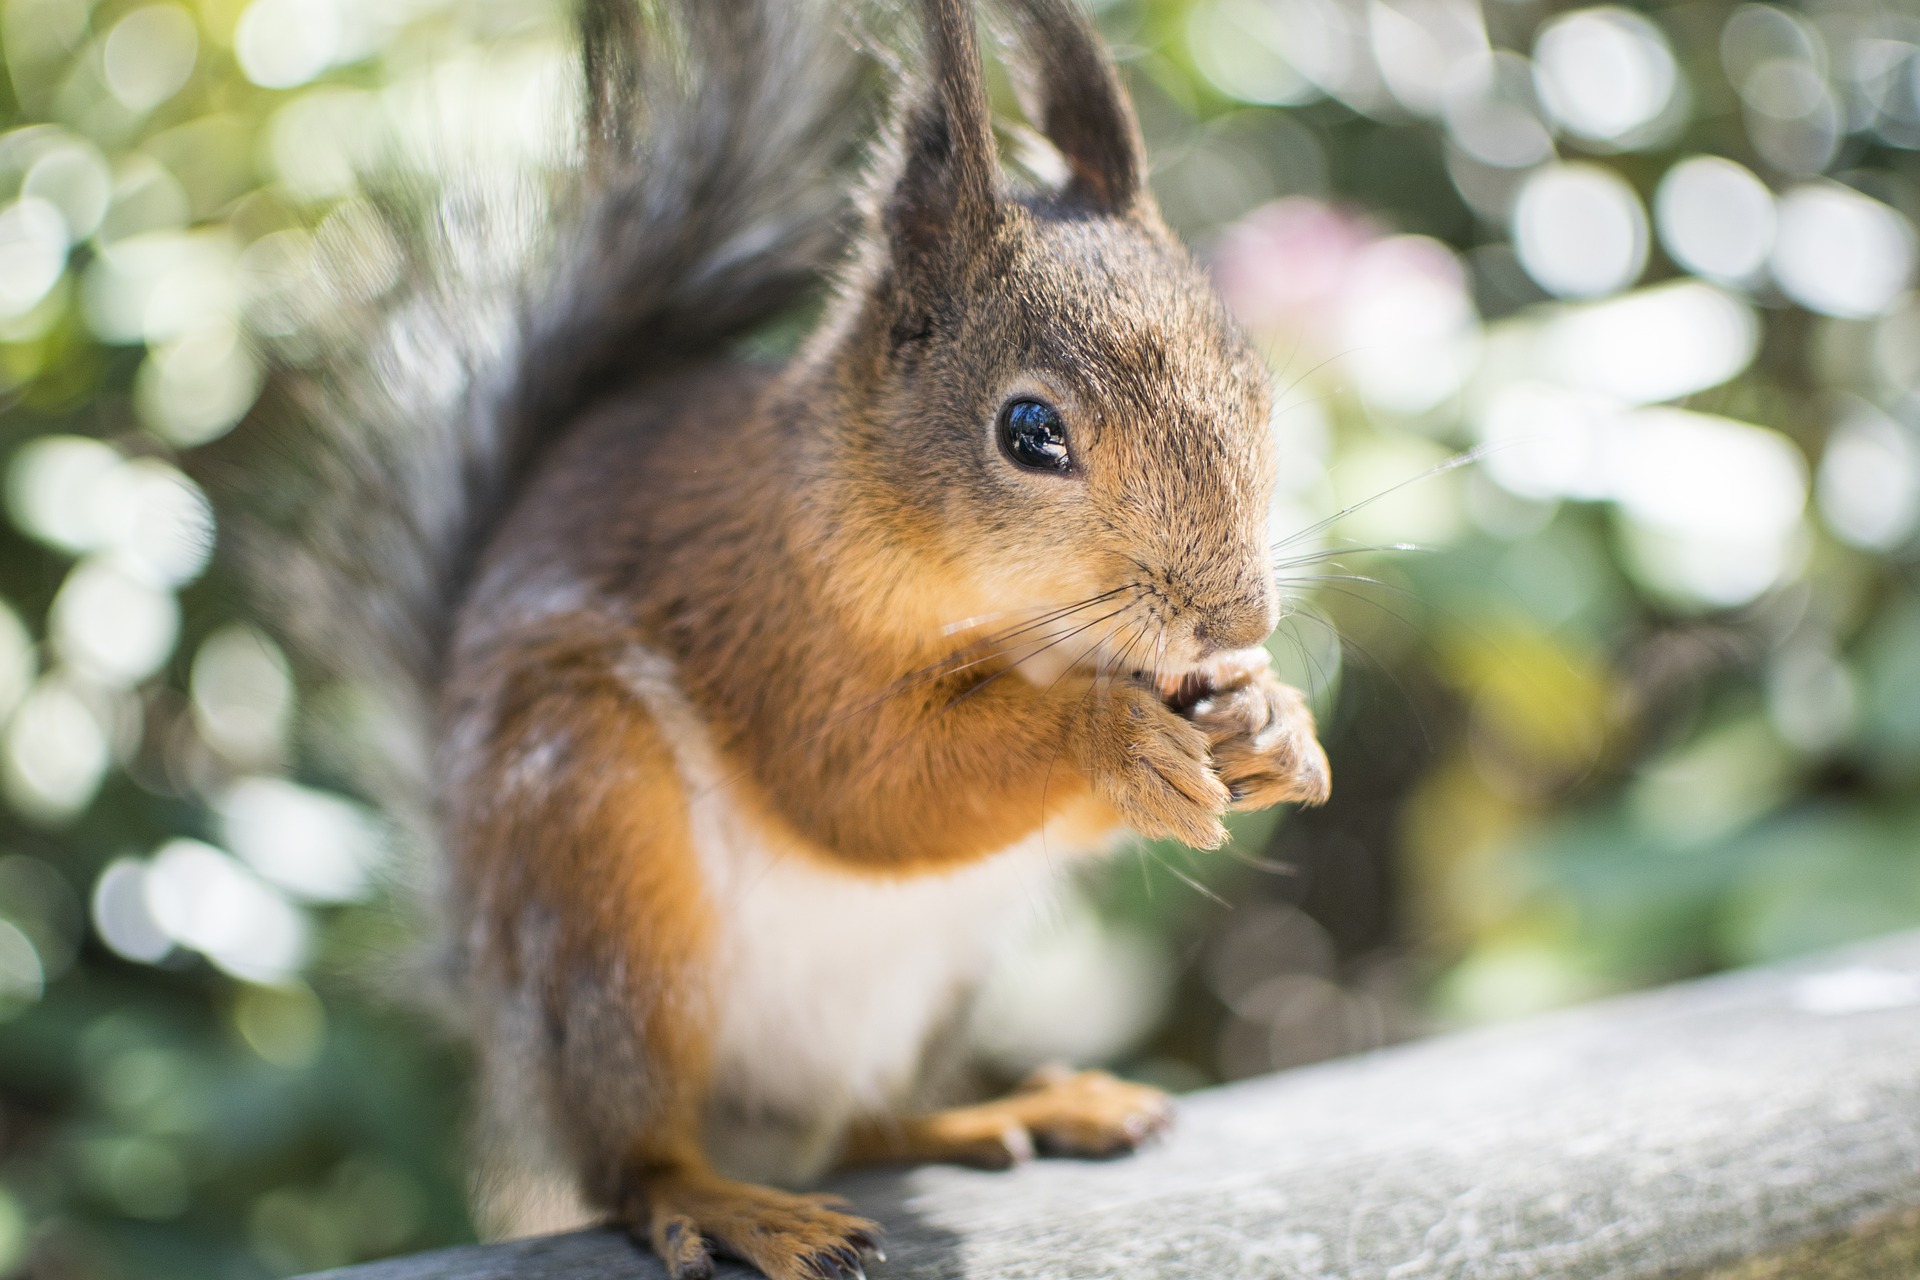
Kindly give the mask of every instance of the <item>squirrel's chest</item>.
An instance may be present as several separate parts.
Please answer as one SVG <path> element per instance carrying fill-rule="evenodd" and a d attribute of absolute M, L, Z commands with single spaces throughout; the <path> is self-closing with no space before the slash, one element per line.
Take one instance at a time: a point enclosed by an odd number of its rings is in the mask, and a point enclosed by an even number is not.
<path fill-rule="evenodd" d="M 971 993 L 997 959 L 1050 903 L 1058 877 L 1036 838 L 955 872 L 886 879 L 844 872 L 763 842 L 746 822 L 730 820 L 722 797 L 695 804 L 695 847 L 717 926 L 709 972 L 714 1070 L 705 1139 L 716 1165 L 739 1176 L 787 1182 L 808 1182 L 830 1164 L 845 1124 L 857 1117 L 911 1108 L 932 1049 L 944 1034 L 957 1034 Z"/>
<path fill-rule="evenodd" d="M 886 880 L 840 872 L 759 844 L 743 830 L 702 823 L 698 851 L 718 924 L 713 969 L 717 1091 L 736 1105 L 795 1118 L 892 1109 L 905 1102 L 919 1075 L 929 1040 L 944 1030 L 988 968 L 1050 902 L 1056 877 L 1038 844 L 1017 846 L 958 872 Z"/>

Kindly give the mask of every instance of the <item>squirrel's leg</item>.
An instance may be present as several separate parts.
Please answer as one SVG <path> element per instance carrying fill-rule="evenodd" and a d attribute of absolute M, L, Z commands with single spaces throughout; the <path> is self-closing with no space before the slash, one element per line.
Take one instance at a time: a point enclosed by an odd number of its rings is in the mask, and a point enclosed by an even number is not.
<path fill-rule="evenodd" d="M 687 815 L 687 799 L 665 734 L 618 672 L 619 645 L 559 635 L 531 638 L 454 701 L 455 735 L 484 742 L 480 765 L 457 773 L 451 795 L 465 896 L 488 969 L 531 1010 L 537 1077 L 588 1196 L 659 1253 L 675 1280 L 694 1280 L 712 1274 L 711 1252 L 741 1258 L 773 1280 L 817 1280 L 857 1272 L 860 1252 L 874 1247 L 880 1228 L 821 1197 L 796 1195 L 722 1178 L 713 1171 L 699 1143 L 710 1075 L 714 964 L 710 958 L 716 926 Z"/>
<path fill-rule="evenodd" d="M 1072 1071 L 1050 1066 L 1034 1072 L 1009 1095 L 984 1103 L 917 1115 L 871 1118 L 854 1126 L 842 1151 L 843 1165 L 908 1162 L 947 1162 L 1002 1169 L 1037 1155 L 1102 1158 L 1125 1154 L 1168 1127 L 1172 1118 L 1172 1101 L 1160 1090 L 1119 1079 L 1101 1071 Z"/>

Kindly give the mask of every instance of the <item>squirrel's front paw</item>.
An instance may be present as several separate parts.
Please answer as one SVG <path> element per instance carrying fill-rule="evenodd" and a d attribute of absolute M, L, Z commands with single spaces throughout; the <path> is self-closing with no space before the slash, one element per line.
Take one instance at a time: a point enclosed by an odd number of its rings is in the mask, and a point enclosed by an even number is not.
<path fill-rule="evenodd" d="M 1330 771 L 1323 749 L 1317 740 L 1313 716 L 1300 692 L 1263 670 L 1242 686 L 1201 699 L 1189 712 L 1193 723 L 1207 735 L 1217 776 L 1230 791 L 1234 809 L 1258 809 L 1284 802 L 1323 803 L 1330 793 Z"/>
<path fill-rule="evenodd" d="M 1147 837 L 1173 837 L 1197 848 L 1216 848 L 1226 840 L 1226 830 L 1220 819 L 1232 800 L 1227 787 L 1216 775 L 1207 731 L 1170 708 L 1148 688 L 1129 684 L 1118 684 L 1095 693 L 1084 711 L 1078 739 L 1079 762 L 1098 794 L 1118 812 L 1125 823 Z"/>

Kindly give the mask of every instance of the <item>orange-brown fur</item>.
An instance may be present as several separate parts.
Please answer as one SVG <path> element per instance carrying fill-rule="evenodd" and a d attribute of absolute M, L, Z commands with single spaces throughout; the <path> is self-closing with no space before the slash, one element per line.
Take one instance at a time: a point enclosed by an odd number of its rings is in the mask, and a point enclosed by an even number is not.
<path fill-rule="evenodd" d="M 1046 827 L 1076 847 L 1116 824 L 1217 845 L 1223 810 L 1324 796 L 1326 770 L 1300 698 L 1242 659 L 1195 706 L 1176 712 L 1155 690 L 1155 671 L 1193 669 L 1259 643 L 1277 614 L 1264 528 L 1271 477 L 1266 376 L 1144 194 L 1131 113 L 1079 16 L 1049 1 L 1014 5 L 1040 79 L 1032 115 L 1066 155 L 1074 179 L 1056 196 L 1016 200 L 1000 192 L 969 12 L 954 0 L 929 0 L 930 85 L 909 108 L 861 250 L 818 333 L 784 370 L 721 362 L 614 390 L 551 450 L 490 542 L 456 628 L 444 698 L 443 799 L 455 856 L 454 892 L 477 985 L 524 1013 L 526 1065 L 588 1195 L 646 1236 L 679 1276 L 703 1274 L 710 1242 L 781 1280 L 853 1268 L 878 1231 L 828 1201 L 726 1181 L 702 1151 L 716 1001 L 709 954 L 725 907 L 706 890 L 675 733 L 635 687 L 634 654 L 664 659 L 722 766 L 727 803 L 781 854 L 871 877 L 910 877 L 971 864 Z M 1099 1077 L 1044 1080 L 1009 1102 L 933 1118 L 872 1117 L 851 1139 L 850 1157 L 965 1157 L 985 1143 L 1103 1153 L 1132 1145 L 1165 1119 L 1158 1095 Z M 1072 476 L 1022 474 L 993 451 L 995 410 L 1014 392 L 1048 397 L 1070 423 L 1079 470 Z M 1040 676 L 1029 669 L 1052 640 L 1064 662 Z"/>

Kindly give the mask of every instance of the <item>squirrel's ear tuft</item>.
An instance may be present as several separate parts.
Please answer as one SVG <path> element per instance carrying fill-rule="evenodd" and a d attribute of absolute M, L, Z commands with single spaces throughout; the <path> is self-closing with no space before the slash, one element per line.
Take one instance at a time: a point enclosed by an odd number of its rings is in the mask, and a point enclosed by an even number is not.
<path fill-rule="evenodd" d="M 927 80 L 905 114 L 900 138 L 901 156 L 897 179 L 886 201 L 886 223 L 897 245 L 909 253 L 945 252 L 964 244 L 991 224 L 999 172 L 977 35 L 970 0 L 923 0 L 922 9 L 928 57 Z"/>
<path fill-rule="evenodd" d="M 1109 213 L 1126 213 L 1144 194 L 1144 149 L 1129 98 L 1096 31 L 1076 0 L 1007 0 L 1007 7 L 1016 22 L 1024 55 L 1019 61 L 1017 81 L 1028 116 L 1065 159 L 1072 174 L 1062 198 Z"/>

